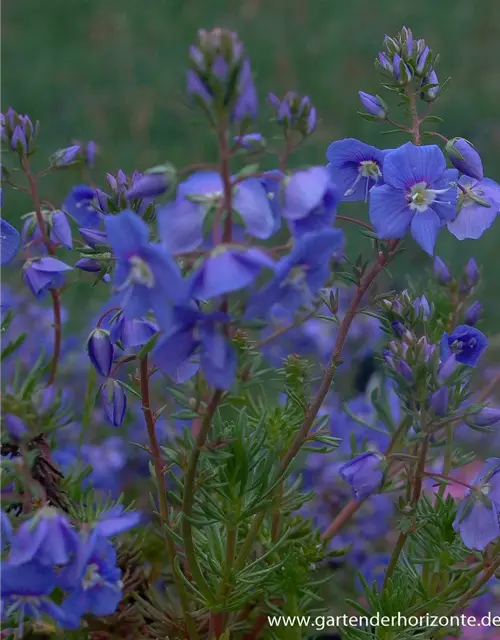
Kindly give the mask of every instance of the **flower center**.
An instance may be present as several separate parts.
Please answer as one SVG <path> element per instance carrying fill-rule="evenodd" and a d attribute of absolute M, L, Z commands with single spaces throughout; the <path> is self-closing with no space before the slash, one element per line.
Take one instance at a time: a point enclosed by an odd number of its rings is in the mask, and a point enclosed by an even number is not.
<path fill-rule="evenodd" d="M 87 590 L 93 587 L 102 582 L 102 579 L 99 573 L 97 564 L 93 563 L 88 565 L 84 576 L 82 580 L 82 585 L 84 590 Z"/>
<path fill-rule="evenodd" d="M 352 185 L 343 195 L 346 197 L 353 195 L 358 184 L 362 179 L 366 179 L 365 196 L 365 203 L 368 199 L 368 194 L 370 187 L 370 180 L 373 180 L 376 184 L 382 176 L 378 163 L 373 160 L 364 160 L 359 163 L 358 168 L 358 175 Z"/>
<path fill-rule="evenodd" d="M 455 341 L 451 343 L 450 347 L 453 353 L 459 353 L 463 350 L 464 346 L 464 345 L 463 341 L 459 340 L 455 340 Z"/>
<path fill-rule="evenodd" d="M 407 197 L 410 209 L 419 212 L 423 212 L 427 210 L 429 206 L 433 203 L 436 197 L 436 191 L 427 188 L 426 182 L 421 182 L 413 185 Z"/>
<path fill-rule="evenodd" d="M 133 256 L 129 259 L 130 269 L 129 279 L 131 283 L 145 286 L 149 288 L 153 288 L 155 284 L 155 280 L 152 271 L 146 262 L 138 256 Z"/>
<path fill-rule="evenodd" d="M 358 170 L 359 174 L 363 177 L 370 178 L 377 182 L 382 175 L 378 163 L 372 160 L 366 160 L 360 162 Z"/>

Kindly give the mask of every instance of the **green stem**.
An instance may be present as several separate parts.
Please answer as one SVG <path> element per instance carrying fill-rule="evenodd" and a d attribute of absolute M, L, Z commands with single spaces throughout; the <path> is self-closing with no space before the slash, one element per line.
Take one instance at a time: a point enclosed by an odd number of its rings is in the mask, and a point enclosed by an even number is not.
<path fill-rule="evenodd" d="M 209 402 L 201 424 L 200 429 L 196 438 L 194 447 L 189 458 L 184 480 L 183 500 L 182 509 L 182 532 L 185 549 L 185 556 L 192 576 L 198 587 L 209 603 L 214 599 L 212 592 L 199 567 L 192 531 L 192 527 L 189 519 L 192 515 L 194 503 L 195 485 L 197 467 L 202 448 L 205 444 L 211 425 L 212 420 L 223 393 L 221 389 L 216 389 L 213 394 Z"/>
<path fill-rule="evenodd" d="M 175 567 L 176 551 L 174 541 L 169 531 L 171 527 L 167 501 L 167 495 L 161 450 L 156 436 L 155 425 L 155 418 L 151 408 L 149 386 L 149 380 L 148 355 L 140 359 L 140 383 L 142 406 L 146 424 L 154 467 L 160 515 L 162 523 L 162 531 L 165 541 L 174 580 L 176 585 L 184 615 L 187 630 L 190 640 L 198 640 L 199 636 L 189 610 L 189 605 L 184 585 L 177 573 Z"/>

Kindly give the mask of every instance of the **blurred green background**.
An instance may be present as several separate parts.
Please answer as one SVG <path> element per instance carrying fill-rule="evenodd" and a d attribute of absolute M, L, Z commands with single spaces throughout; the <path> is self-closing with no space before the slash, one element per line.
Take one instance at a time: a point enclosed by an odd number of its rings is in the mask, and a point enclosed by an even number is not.
<path fill-rule="evenodd" d="M 194 40 L 199 27 L 225 26 L 238 31 L 249 53 L 261 100 L 260 129 L 268 133 L 266 95 L 269 90 L 281 94 L 291 89 L 311 96 L 322 120 L 316 135 L 293 156 L 292 165 L 324 162 L 327 144 L 342 137 L 357 137 L 379 146 L 392 147 L 403 141 L 401 137 L 380 136 L 385 127 L 365 122 L 358 117 L 358 89 L 379 93 L 379 78 L 372 65 L 385 33 L 394 34 L 405 24 L 441 55 L 439 78 L 452 77 L 451 85 L 431 111 L 446 120 L 440 131 L 449 137 L 460 135 L 474 142 L 482 155 L 487 175 L 500 180 L 500 71 L 500 0 L 343 1 L 327 0 L 24 0 L 4 0 L 2 16 L 2 112 L 10 105 L 41 122 L 40 146 L 45 159 L 57 148 L 69 145 L 73 139 L 94 139 L 101 147 L 101 156 L 93 177 L 100 182 L 105 171 L 144 169 L 168 159 L 178 166 L 215 157 L 214 143 L 199 117 L 194 117 L 184 102 L 185 71 L 188 45 Z M 472 254 L 485 269 L 486 322 L 492 329 L 500 324 L 499 251 L 500 225 L 499 221 L 478 241 L 460 242 L 443 230 L 436 252 L 455 267 L 463 265 Z M 408 240 L 406 254 L 394 270 L 404 279 L 405 268 L 418 275 L 431 261 Z M 78 178 L 67 174 L 46 180 L 42 196 L 58 204 Z M 19 194 L 6 197 L 6 216 L 11 220 L 31 208 Z M 342 213 L 352 213 L 345 204 Z"/>

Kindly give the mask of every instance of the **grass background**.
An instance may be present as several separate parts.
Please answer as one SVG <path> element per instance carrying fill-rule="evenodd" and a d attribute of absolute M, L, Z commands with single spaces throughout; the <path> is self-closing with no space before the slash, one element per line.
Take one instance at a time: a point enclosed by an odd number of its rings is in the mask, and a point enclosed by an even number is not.
<path fill-rule="evenodd" d="M 383 147 L 398 145 L 400 138 L 380 136 L 383 127 L 362 121 L 357 115 L 359 88 L 376 94 L 380 80 L 372 65 L 385 33 L 395 34 L 404 23 L 441 55 L 439 78 L 453 77 L 449 88 L 432 110 L 446 120 L 440 131 L 449 137 L 460 135 L 473 141 L 482 155 L 487 176 L 500 180 L 500 73 L 500 0 L 429 0 L 409 1 L 379 0 L 375 3 L 364 0 L 52 0 L 4 0 L 2 16 L 2 112 L 10 105 L 41 122 L 40 147 L 42 160 L 74 139 L 94 139 L 101 147 L 101 157 L 94 178 L 100 182 L 105 171 L 144 169 L 168 159 L 178 166 L 216 157 L 212 137 L 183 103 L 187 50 L 199 27 L 225 26 L 237 30 L 247 46 L 261 99 L 261 124 L 270 115 L 264 99 L 268 91 L 283 93 L 291 88 L 311 96 L 322 119 L 317 134 L 293 156 L 292 165 L 324 162 L 326 146 L 334 139 L 354 136 Z M 499 220 L 479 241 L 460 242 L 443 231 L 436 252 L 455 267 L 461 267 L 472 254 L 484 268 L 485 322 L 492 330 L 500 324 L 499 254 L 500 228 Z M 406 269 L 418 277 L 431 261 L 408 240 L 406 254 L 394 269 L 403 279 Z M 58 205 L 76 178 L 66 175 L 47 178 L 42 195 Z M 12 221 L 30 209 L 30 203 L 17 193 L 5 198 L 6 216 Z M 83 289 L 77 286 L 64 300 L 81 311 Z M 352 214 L 354 210 L 344 204 L 343 213 Z"/>

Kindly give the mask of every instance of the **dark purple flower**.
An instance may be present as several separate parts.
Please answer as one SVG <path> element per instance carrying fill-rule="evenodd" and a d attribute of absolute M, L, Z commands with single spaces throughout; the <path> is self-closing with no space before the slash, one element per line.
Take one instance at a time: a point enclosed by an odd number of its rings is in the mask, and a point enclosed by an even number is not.
<path fill-rule="evenodd" d="M 453 354 L 457 362 L 473 367 L 476 367 L 481 356 L 488 346 L 488 341 L 485 335 L 476 328 L 465 325 L 460 325 L 450 334 L 444 333 L 440 343 L 441 357 L 443 361 L 447 360 Z"/>
<path fill-rule="evenodd" d="M 70 216 L 76 220 L 78 224 L 84 227 L 95 228 L 100 225 L 102 218 L 102 214 L 97 207 L 96 190 L 85 185 L 80 185 L 73 188 L 63 205 L 63 210 L 67 212 Z"/>
<path fill-rule="evenodd" d="M 124 420 L 127 409 L 127 398 L 120 382 L 114 379 L 109 379 L 104 383 L 102 392 L 105 411 L 109 421 L 115 427 L 120 427 Z"/>
<path fill-rule="evenodd" d="M 340 193 L 342 201 L 352 201 L 367 200 L 371 189 L 378 184 L 383 184 L 382 168 L 384 157 L 391 150 L 381 150 L 352 138 L 348 138 L 331 143 L 327 150 L 326 155 L 329 162 L 327 168 L 331 173 L 332 178 Z"/>
<path fill-rule="evenodd" d="M 26 283 L 35 297 L 40 298 L 46 295 L 48 289 L 58 289 L 64 282 L 64 272 L 72 270 L 72 268 L 59 260 L 50 256 L 26 262 L 23 269 L 23 277 Z"/>
<path fill-rule="evenodd" d="M 482 162 L 480 156 L 471 144 L 466 140 L 462 138 L 452 138 L 446 145 L 445 149 L 452 163 L 461 173 L 479 181 L 483 180 L 484 175 Z"/>
<path fill-rule="evenodd" d="M 446 161 L 439 147 L 435 145 L 417 146 L 409 142 L 387 154 L 384 160 L 383 169 L 385 185 L 375 187 L 370 193 L 370 219 L 379 238 L 401 238 L 411 229 L 412 236 L 425 251 L 432 256 L 439 231 L 443 224 L 454 219 L 456 215 L 457 189 L 451 183 L 457 180 L 458 171 L 446 169 Z"/>
<path fill-rule="evenodd" d="M 380 454 L 373 452 L 366 452 L 357 456 L 340 468 L 339 472 L 342 478 L 351 485 L 355 501 L 361 501 L 378 490 L 383 479 L 382 458 Z"/>
<path fill-rule="evenodd" d="M 96 370 L 101 376 L 106 377 L 109 375 L 112 367 L 113 359 L 113 347 L 111 341 L 109 332 L 100 328 L 96 328 L 91 333 L 87 342 L 87 348 L 89 359 Z"/>
<path fill-rule="evenodd" d="M 275 262 L 259 248 L 225 245 L 220 245 L 206 257 L 202 264 L 191 277 L 189 287 L 190 295 L 199 300 L 206 300 L 242 289 L 250 285 L 263 269 L 274 270 Z"/>
<path fill-rule="evenodd" d="M 387 105 L 382 101 L 380 97 L 372 95 L 362 91 L 358 91 L 361 102 L 367 113 L 382 120 L 386 118 L 388 112 Z"/>
<path fill-rule="evenodd" d="M 2 218 L 0 220 L 0 263 L 3 265 L 10 263 L 16 255 L 19 249 L 21 241 L 20 234 L 15 228 Z"/>

